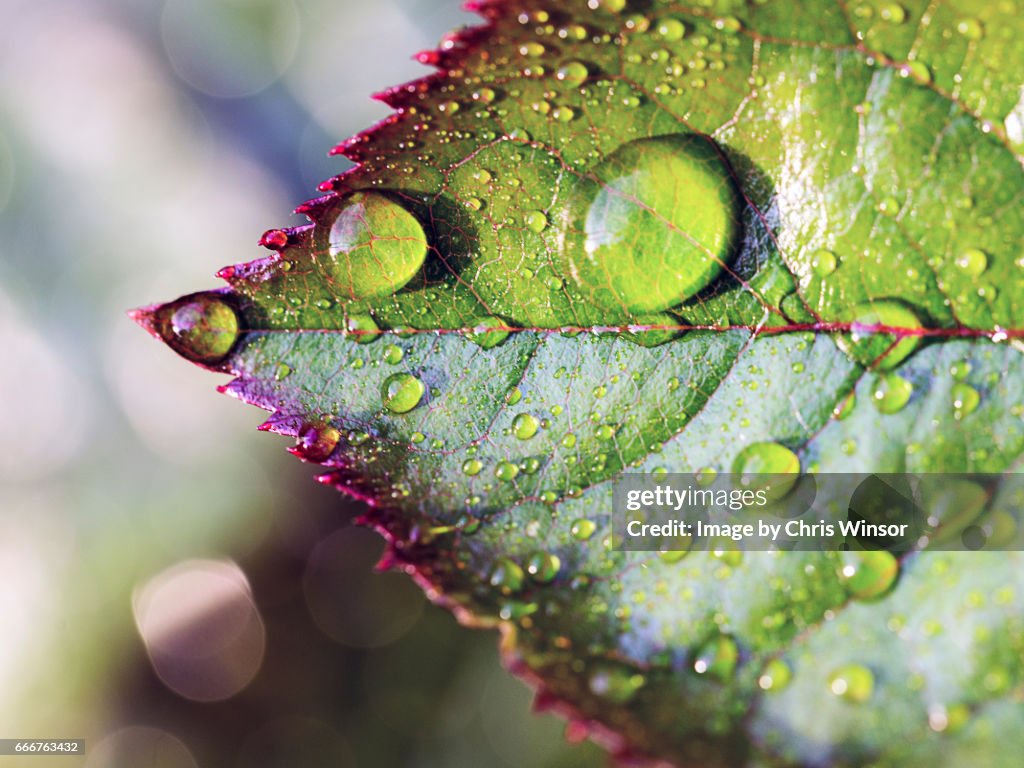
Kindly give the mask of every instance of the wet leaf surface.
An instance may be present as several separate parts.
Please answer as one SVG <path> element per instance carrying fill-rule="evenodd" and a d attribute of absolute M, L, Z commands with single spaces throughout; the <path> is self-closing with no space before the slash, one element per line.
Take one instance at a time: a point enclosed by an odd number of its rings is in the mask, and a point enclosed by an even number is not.
<path fill-rule="evenodd" d="M 539 687 L 539 705 L 557 707 L 623 757 L 664 759 L 681 765 L 908 765 L 1015 764 L 1024 749 L 1021 700 L 1024 683 L 1024 578 L 1020 553 L 923 552 L 904 556 L 757 552 L 625 553 L 611 547 L 611 487 L 623 472 L 775 471 L 858 472 L 1011 472 L 1024 449 L 1022 337 L 1020 22 L 1013 3 L 704 3 L 694 7 L 609 1 L 554 6 L 482 4 L 486 26 L 461 32 L 419 58 L 440 71 L 382 96 L 396 113 L 338 149 L 360 165 L 321 186 L 324 196 L 300 207 L 310 225 L 263 235 L 270 256 L 220 272 L 229 287 L 138 312 L 135 318 L 192 361 L 236 375 L 224 391 L 272 412 L 265 428 L 297 438 L 293 453 L 328 468 L 323 480 L 369 502 L 366 519 L 390 540 L 388 563 L 413 573 L 430 595 L 469 622 L 501 625 L 509 664 Z M 1021 504 L 1007 493 L 989 502 Z"/>

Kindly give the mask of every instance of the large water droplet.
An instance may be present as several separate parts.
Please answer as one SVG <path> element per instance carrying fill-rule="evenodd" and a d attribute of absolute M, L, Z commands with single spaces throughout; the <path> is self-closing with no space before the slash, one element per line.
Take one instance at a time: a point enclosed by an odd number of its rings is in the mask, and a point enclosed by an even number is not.
<path fill-rule="evenodd" d="M 400 373 L 389 376 L 382 385 L 382 397 L 384 406 L 393 413 L 401 414 L 409 412 L 419 404 L 425 392 L 425 388 L 422 382 L 413 375 L 406 373 Z"/>
<path fill-rule="evenodd" d="M 681 303 L 714 281 L 730 258 L 739 238 L 738 197 L 727 165 L 717 147 L 707 138 L 690 135 L 676 135 L 633 141 L 622 146 L 594 168 L 577 186 L 569 207 L 564 270 L 587 299 L 606 309 L 630 313 L 655 312 Z"/>
<path fill-rule="evenodd" d="M 893 585 L 899 573 L 899 563 L 890 552 L 883 550 L 867 550 L 841 553 L 838 572 L 840 581 L 852 597 L 865 600 L 876 598 L 886 593 Z"/>
<path fill-rule="evenodd" d="M 240 328 L 239 319 L 235 309 L 215 293 L 197 293 L 159 307 L 152 316 L 146 311 L 139 311 L 135 316 L 148 328 L 150 323 L 145 320 L 151 317 L 152 327 L 169 346 L 182 356 L 194 362 L 211 365 L 221 361 L 227 356 L 238 337 Z"/>
<path fill-rule="evenodd" d="M 874 686 L 874 676 L 868 668 L 857 664 L 849 664 L 841 667 L 833 672 L 829 677 L 828 681 L 829 687 L 833 694 L 853 703 L 862 703 L 868 700 L 872 695 Z"/>
<path fill-rule="evenodd" d="M 901 410 L 908 402 L 913 392 L 913 384 L 894 372 L 879 376 L 876 380 L 872 394 L 873 401 L 878 411 L 884 414 L 894 414 Z"/>
<path fill-rule="evenodd" d="M 427 240 L 423 229 L 416 217 L 402 206 L 382 194 L 374 192 L 357 192 L 344 199 L 329 226 L 318 226 L 314 259 L 325 279 L 338 297 L 354 300 L 376 298 L 392 294 L 408 283 L 422 267 L 427 253 Z"/>
<path fill-rule="evenodd" d="M 920 345 L 921 337 L 912 333 L 922 328 L 921 320 L 908 306 L 897 300 L 884 299 L 857 305 L 853 310 L 853 320 L 851 332 L 839 337 L 837 341 L 855 360 L 866 366 L 874 364 L 878 369 L 886 370 L 892 369 L 909 356 Z M 897 329 L 908 332 L 897 338 L 894 334 L 881 331 L 881 327 Z"/>

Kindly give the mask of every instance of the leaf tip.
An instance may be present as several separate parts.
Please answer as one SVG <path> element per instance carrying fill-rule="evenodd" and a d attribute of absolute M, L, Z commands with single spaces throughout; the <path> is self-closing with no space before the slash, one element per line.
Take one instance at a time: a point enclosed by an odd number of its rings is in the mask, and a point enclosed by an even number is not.
<path fill-rule="evenodd" d="M 441 52 L 435 49 L 427 49 L 414 54 L 413 59 L 422 64 L 428 66 L 439 66 L 441 59 Z"/>
<path fill-rule="evenodd" d="M 128 317 L 155 338 L 162 338 L 156 328 L 156 324 L 155 317 L 160 305 L 147 305 L 149 306 L 131 309 L 126 312 Z"/>
<path fill-rule="evenodd" d="M 240 335 L 241 325 L 234 299 L 226 289 L 195 293 L 164 304 L 156 304 L 129 310 L 126 315 L 152 336 L 162 341 L 183 357 L 203 367 L 214 368 L 228 357 Z"/>

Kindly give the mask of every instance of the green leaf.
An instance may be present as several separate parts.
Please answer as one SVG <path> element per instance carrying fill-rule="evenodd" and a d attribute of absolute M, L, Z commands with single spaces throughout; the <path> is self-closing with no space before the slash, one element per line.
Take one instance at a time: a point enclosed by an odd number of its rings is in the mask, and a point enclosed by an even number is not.
<path fill-rule="evenodd" d="M 321 186 L 326 195 L 301 207 L 311 225 L 264 234 L 271 256 L 221 272 L 230 286 L 138 312 L 136 318 L 190 360 L 236 375 L 224 391 L 273 412 L 265 427 L 298 438 L 294 453 L 330 468 L 324 480 L 370 503 L 366 518 L 390 540 L 388 562 L 412 572 L 432 597 L 471 623 L 501 626 L 509 665 L 539 688 L 539 704 L 553 704 L 621 756 L 691 765 L 1015 765 L 1024 751 L 1024 572 L 1020 553 L 917 552 L 896 559 L 886 553 L 622 552 L 609 537 L 612 487 L 624 472 L 726 472 L 754 465 L 820 472 L 1013 472 L 1024 451 L 1021 124 L 1022 24 L 1012 2 L 780 3 L 703 2 L 697 8 L 604 0 L 557 6 L 484 4 L 487 26 L 460 33 L 424 58 L 441 71 L 383 95 L 395 115 L 338 148 L 360 165 Z M 1008 481 L 992 497 L 975 485 L 945 519 L 954 522 L 985 506 L 1020 508 L 1019 487 Z"/>

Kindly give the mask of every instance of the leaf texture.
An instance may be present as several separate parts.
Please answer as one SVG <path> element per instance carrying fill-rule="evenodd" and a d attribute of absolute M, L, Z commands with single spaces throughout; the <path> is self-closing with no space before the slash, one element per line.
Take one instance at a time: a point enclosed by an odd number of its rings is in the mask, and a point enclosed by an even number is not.
<path fill-rule="evenodd" d="M 867 600 L 851 589 L 842 552 L 622 553 L 610 538 L 611 489 L 624 472 L 729 472 L 753 446 L 782 446 L 806 472 L 1015 472 L 1024 450 L 1022 324 L 1021 21 L 1012 2 L 714 3 L 591 2 L 480 4 L 486 25 L 457 33 L 420 58 L 438 72 L 380 95 L 396 113 L 336 149 L 359 165 L 322 185 L 324 196 L 300 206 L 310 225 L 263 235 L 271 256 L 221 271 L 229 286 L 137 312 L 136 319 L 192 361 L 236 376 L 224 391 L 272 412 L 265 428 L 297 438 L 294 453 L 328 467 L 324 480 L 370 504 L 365 518 L 391 542 L 386 564 L 403 568 L 468 623 L 501 626 L 509 665 L 538 688 L 538 705 L 556 707 L 624 760 L 692 766 L 1016 765 L 1024 749 L 1024 578 L 1020 553 L 917 552 L 901 558 L 892 588 Z M 1020 485 L 1009 481 L 985 503 L 1020 507 Z"/>

